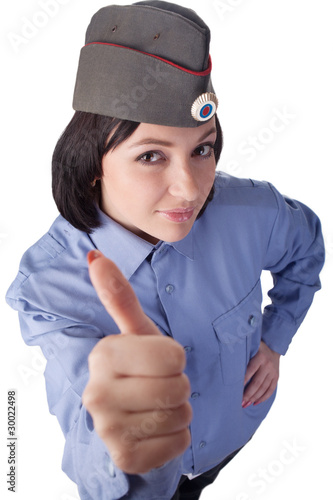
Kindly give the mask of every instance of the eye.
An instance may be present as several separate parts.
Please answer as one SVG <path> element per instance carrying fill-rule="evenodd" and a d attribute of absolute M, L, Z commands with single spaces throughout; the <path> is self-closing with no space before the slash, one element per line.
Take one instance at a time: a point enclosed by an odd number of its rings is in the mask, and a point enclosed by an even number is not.
<path fill-rule="evenodd" d="M 160 153 L 152 151 L 149 151 L 139 157 L 138 157 L 136 161 L 138 161 L 144 164 L 149 164 L 156 163 L 160 160 L 164 158 L 162 156 Z"/>
<path fill-rule="evenodd" d="M 213 144 L 206 144 L 198 147 L 194 150 L 194 156 L 198 156 L 206 159 L 211 157 L 214 151 L 214 149 Z"/>

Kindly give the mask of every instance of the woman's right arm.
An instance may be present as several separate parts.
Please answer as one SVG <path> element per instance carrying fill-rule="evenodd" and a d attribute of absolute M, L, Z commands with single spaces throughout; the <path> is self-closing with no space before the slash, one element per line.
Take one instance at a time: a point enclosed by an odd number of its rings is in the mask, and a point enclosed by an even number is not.
<path fill-rule="evenodd" d="M 112 367 L 107 351 L 104 347 L 120 335 L 105 336 L 97 321 L 106 313 L 89 280 L 89 285 L 96 297 L 95 303 L 89 296 L 83 301 L 85 277 L 80 279 L 82 289 L 75 291 L 77 284 L 68 275 L 61 278 L 47 266 L 41 266 L 41 270 L 29 276 L 21 270 L 8 292 L 7 301 L 19 314 L 22 336 L 27 344 L 40 346 L 47 361 L 45 376 L 48 402 L 51 413 L 57 416 L 66 440 L 62 466 L 67 475 L 77 484 L 81 499 L 90 500 L 118 500 L 129 492 L 128 498 L 147 498 L 152 494 L 167 499 L 171 497 L 178 483 L 181 457 L 171 460 L 172 456 L 165 458 L 170 460 L 167 465 L 143 474 L 133 472 L 130 476 L 118 467 L 106 443 L 114 442 L 114 433 L 105 433 L 109 411 L 107 407 L 92 404 L 95 392 L 106 395 L 110 404 L 114 396 L 113 385 L 110 380 Z M 103 360 L 89 373 L 88 358 L 91 352 L 98 350 Z M 82 403 L 82 395 L 90 379 L 90 394 L 87 398 L 90 413 Z M 102 439 L 96 431 L 91 413 L 95 414 L 95 419 L 103 420 Z M 161 411 L 166 408 L 158 408 L 156 414 L 159 425 L 165 425 L 165 419 L 161 419 Z M 108 325 L 111 333 L 115 333 L 113 320 L 109 317 Z M 161 341 L 169 342 L 172 340 L 161 336 Z M 133 428 L 141 428 L 134 422 Z M 147 470 L 154 466 L 154 462 L 149 465 Z M 165 400 L 161 397 L 162 406 Z M 170 418 L 170 422 L 178 420 Z"/>

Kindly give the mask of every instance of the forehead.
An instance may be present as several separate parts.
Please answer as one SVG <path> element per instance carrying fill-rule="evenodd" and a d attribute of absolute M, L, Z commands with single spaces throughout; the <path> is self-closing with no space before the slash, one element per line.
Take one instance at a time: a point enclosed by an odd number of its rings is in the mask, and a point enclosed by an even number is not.
<path fill-rule="evenodd" d="M 212 118 L 204 124 L 198 127 L 193 128 L 173 127 L 153 124 L 141 123 L 130 138 L 130 142 L 136 142 L 147 138 L 158 139 L 163 139 L 164 141 L 177 142 L 184 140 L 190 140 L 194 142 L 205 136 L 216 129 L 215 124 L 215 117 Z"/>

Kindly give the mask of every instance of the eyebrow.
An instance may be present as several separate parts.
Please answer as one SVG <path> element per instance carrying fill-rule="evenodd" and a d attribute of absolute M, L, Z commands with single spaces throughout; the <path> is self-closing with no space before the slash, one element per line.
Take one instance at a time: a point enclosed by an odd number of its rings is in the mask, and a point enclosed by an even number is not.
<path fill-rule="evenodd" d="M 165 141 L 159 139 L 153 138 L 145 138 L 143 140 L 133 144 L 129 147 L 131 148 L 129 149 L 144 145 L 151 145 L 149 144 L 159 145 L 167 147 L 172 147 L 173 145 L 171 142 Z M 198 143 L 200 143 L 206 139 L 206 138 L 212 134 L 217 132 L 217 130 L 215 126 L 211 129 L 200 138 L 199 137 Z"/>

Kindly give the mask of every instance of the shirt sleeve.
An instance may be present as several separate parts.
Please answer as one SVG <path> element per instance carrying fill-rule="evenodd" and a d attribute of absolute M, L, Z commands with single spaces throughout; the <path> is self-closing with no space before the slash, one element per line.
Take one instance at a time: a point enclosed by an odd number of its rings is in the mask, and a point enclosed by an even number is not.
<path fill-rule="evenodd" d="M 264 269 L 271 271 L 274 286 L 268 293 L 272 303 L 264 308 L 262 340 L 273 350 L 281 354 L 285 354 L 293 337 L 303 320 L 312 302 L 315 292 L 319 290 L 321 286 L 319 278 L 319 274 L 323 266 L 325 253 L 320 221 L 316 214 L 303 204 L 297 201 L 281 195 L 274 187 L 269 185 L 275 197 L 277 206 L 277 213 L 267 249 Z"/>
<path fill-rule="evenodd" d="M 62 470 L 77 484 L 81 500 L 118 500 L 122 498 L 146 500 L 156 493 L 156 498 L 168 500 L 176 489 L 181 467 L 181 458 L 175 459 L 161 468 L 153 470 L 147 474 L 135 476 L 127 475 L 115 466 L 106 447 L 95 431 L 91 416 L 82 404 L 81 397 L 89 378 L 88 361 L 89 353 L 104 334 L 89 323 L 89 316 L 86 323 L 77 324 L 68 318 L 58 316 L 51 311 L 52 297 L 50 299 L 50 308 L 46 310 L 39 307 L 37 302 L 42 302 L 48 287 L 43 290 L 43 283 L 34 277 L 34 284 L 29 285 L 29 278 L 20 272 L 8 292 L 6 298 L 9 305 L 19 313 L 20 326 L 23 338 L 27 344 L 40 346 L 47 361 L 45 374 L 48 404 L 51 413 L 57 417 L 65 437 L 65 446 L 62 465 Z M 33 290 L 36 285 L 40 288 L 38 294 L 34 294 Z M 37 301 L 37 296 L 42 297 Z"/>

